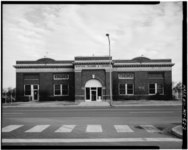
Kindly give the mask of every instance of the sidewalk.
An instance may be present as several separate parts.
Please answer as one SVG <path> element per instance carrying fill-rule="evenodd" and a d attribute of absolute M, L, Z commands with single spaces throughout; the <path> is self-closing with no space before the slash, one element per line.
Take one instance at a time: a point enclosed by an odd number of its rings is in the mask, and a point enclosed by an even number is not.
<path fill-rule="evenodd" d="M 180 138 L 182 138 L 183 134 L 182 133 L 182 126 L 180 125 L 177 126 L 172 128 L 171 132 L 173 132 L 171 133 Z"/>
<path fill-rule="evenodd" d="M 32 102 L 15 102 L 11 104 L 11 103 L 6 104 L 2 104 L 2 105 L 4 108 L 9 107 L 86 107 L 97 106 L 110 107 L 110 106 L 109 102 L 104 101 L 100 102 L 81 102 L 79 103 L 67 101 L 62 101 L 44 102 L 36 102 L 30 101 Z M 168 101 L 162 100 L 158 101 L 154 100 L 128 100 L 124 101 L 114 101 L 112 102 L 112 106 L 117 107 L 135 106 L 181 106 L 182 104 L 182 102 L 180 101 Z"/>
<path fill-rule="evenodd" d="M 182 105 L 182 101 L 180 100 L 169 100 L 171 101 L 167 100 L 127 100 L 125 101 L 113 101 L 113 106 L 116 106 L 114 107 L 119 106 L 180 106 Z"/>
<path fill-rule="evenodd" d="M 29 102 L 15 102 L 11 104 L 10 103 L 6 104 L 2 104 L 4 105 L 2 106 L 6 108 L 7 107 L 69 107 L 69 106 L 73 107 L 78 105 L 74 102 L 62 101 L 45 102 L 43 102 L 31 101 Z"/>

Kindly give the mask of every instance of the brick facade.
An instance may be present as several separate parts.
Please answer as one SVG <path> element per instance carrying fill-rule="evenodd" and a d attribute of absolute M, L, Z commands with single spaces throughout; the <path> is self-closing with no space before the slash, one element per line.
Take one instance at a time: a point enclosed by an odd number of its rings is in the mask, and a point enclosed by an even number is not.
<path fill-rule="evenodd" d="M 75 61 L 56 61 L 52 59 L 46 58 L 40 59 L 36 61 L 17 61 L 15 66 L 16 70 L 16 101 L 27 101 L 31 100 L 48 101 L 65 101 L 70 100 L 68 101 L 102 100 L 107 101 L 110 97 L 110 69 L 112 73 L 112 94 L 113 100 L 122 100 L 145 99 L 172 99 L 172 74 L 171 69 L 174 64 L 172 64 L 170 59 L 162 59 L 152 60 L 148 58 L 142 57 L 135 58 L 131 60 L 114 60 L 110 57 L 102 56 L 104 57 L 75 57 Z M 90 86 L 86 88 L 86 84 L 88 81 L 92 81 L 95 86 L 96 83 L 96 87 Z M 54 75 L 60 75 L 60 77 L 56 79 Z M 121 74 L 126 77 L 121 78 L 120 75 Z M 68 76 L 67 79 L 61 76 Z M 129 76 L 131 73 L 131 77 Z"/>

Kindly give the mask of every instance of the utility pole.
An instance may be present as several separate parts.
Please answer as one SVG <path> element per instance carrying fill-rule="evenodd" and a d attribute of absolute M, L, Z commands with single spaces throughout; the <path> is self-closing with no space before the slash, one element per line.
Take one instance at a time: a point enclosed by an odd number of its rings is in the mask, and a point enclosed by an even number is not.
<path fill-rule="evenodd" d="M 112 75 L 111 71 L 112 73 L 111 68 L 111 64 L 112 66 L 111 62 L 111 58 L 110 57 L 111 57 L 111 53 L 110 42 L 110 35 L 107 33 L 106 35 L 108 39 L 109 44 L 109 66 L 110 64 L 109 68 L 110 66 L 109 73 L 109 79 L 110 83 L 109 81 L 110 85 L 110 106 L 112 106 Z"/>

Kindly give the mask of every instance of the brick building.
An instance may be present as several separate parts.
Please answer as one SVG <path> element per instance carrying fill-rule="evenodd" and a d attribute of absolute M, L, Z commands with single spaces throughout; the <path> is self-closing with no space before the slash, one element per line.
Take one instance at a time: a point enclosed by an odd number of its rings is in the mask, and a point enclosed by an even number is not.
<path fill-rule="evenodd" d="M 112 57 L 104 56 L 93 56 L 91 57 L 75 57 L 75 59 L 70 61 L 58 61 L 48 58 L 44 58 L 34 61 L 17 61 L 15 66 L 16 70 L 16 101 L 27 101 L 31 100 L 42 101 L 46 101 L 50 100 L 53 101 L 57 100 L 62 101 L 66 100 L 75 101 L 105 101 L 110 99 L 110 70 L 112 73 L 112 94 L 113 100 L 121 100 L 144 99 L 172 99 L 172 68 L 173 64 L 170 59 L 151 59 L 144 57 L 137 57 L 130 60 L 113 60 Z"/>

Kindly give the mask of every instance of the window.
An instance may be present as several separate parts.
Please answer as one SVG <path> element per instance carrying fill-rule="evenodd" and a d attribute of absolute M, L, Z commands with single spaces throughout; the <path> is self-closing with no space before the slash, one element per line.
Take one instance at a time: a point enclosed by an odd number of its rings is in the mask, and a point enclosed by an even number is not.
<path fill-rule="evenodd" d="M 100 87 L 98 87 L 98 96 L 102 96 L 102 88 Z"/>
<path fill-rule="evenodd" d="M 157 87 L 157 93 L 162 94 L 164 94 L 164 90 L 162 89 L 164 89 L 162 84 L 158 84 Z"/>
<path fill-rule="evenodd" d="M 154 84 L 149 84 L 149 94 L 160 94 L 160 95 L 164 94 L 164 89 L 162 84 L 158 84 L 156 83 Z"/>
<path fill-rule="evenodd" d="M 86 88 L 86 99 L 90 99 L 90 88 Z"/>
<path fill-rule="evenodd" d="M 57 96 L 65 96 L 69 94 L 69 89 L 68 84 L 55 84 L 54 87 L 54 95 Z"/>
<path fill-rule="evenodd" d="M 119 94 L 122 95 L 133 95 L 134 93 L 134 91 L 133 86 L 134 88 L 133 84 L 120 84 L 119 87 Z"/>
<path fill-rule="evenodd" d="M 67 84 L 63 84 L 62 87 L 62 95 L 68 95 L 68 85 Z"/>
<path fill-rule="evenodd" d="M 69 79 L 69 75 L 67 74 L 55 74 L 54 76 L 54 80 L 68 80 Z"/>
<path fill-rule="evenodd" d="M 149 94 L 156 94 L 155 91 L 155 84 L 149 84 Z"/>
<path fill-rule="evenodd" d="M 125 95 L 125 84 L 120 84 L 119 87 L 119 94 L 121 95 Z"/>
<path fill-rule="evenodd" d="M 55 91 L 54 95 L 61 95 L 61 85 L 55 85 L 55 90 L 53 91 Z"/>
<path fill-rule="evenodd" d="M 127 84 L 127 94 L 133 94 L 133 84 Z"/>
<path fill-rule="evenodd" d="M 134 74 L 132 73 L 119 73 L 118 75 L 118 79 L 134 79 Z"/>
<path fill-rule="evenodd" d="M 24 94 L 27 95 L 31 95 L 31 85 L 25 85 L 25 90 Z"/>

